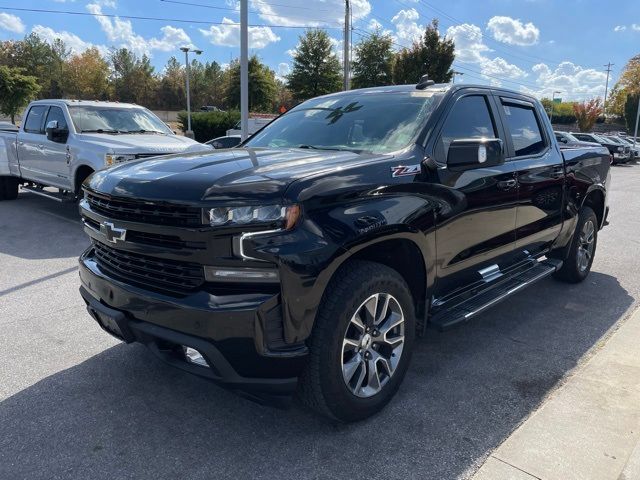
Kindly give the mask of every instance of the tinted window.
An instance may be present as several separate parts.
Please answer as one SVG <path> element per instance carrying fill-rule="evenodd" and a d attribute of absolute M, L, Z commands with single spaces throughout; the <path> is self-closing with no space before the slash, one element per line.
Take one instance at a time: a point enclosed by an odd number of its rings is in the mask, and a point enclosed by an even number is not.
<path fill-rule="evenodd" d="M 486 96 L 466 96 L 459 99 L 455 104 L 448 116 L 443 127 L 441 134 L 441 140 L 444 151 L 445 159 L 448 152 L 448 148 L 452 141 L 457 139 L 480 138 L 496 138 L 497 134 L 487 101 Z"/>
<path fill-rule="evenodd" d="M 25 122 L 24 128 L 25 132 L 34 133 L 42 133 L 43 118 L 45 114 L 47 107 L 43 105 L 37 105 L 30 109 Z"/>
<path fill-rule="evenodd" d="M 577 134 L 572 134 L 578 139 L 584 141 L 594 142 L 597 140 L 595 139 L 589 135 L 576 133 Z"/>
<path fill-rule="evenodd" d="M 68 126 L 63 112 L 60 107 L 52 106 L 49 110 L 45 124 L 45 129 L 48 123 L 54 120 L 58 122 L 58 128 L 64 130 L 68 130 Z"/>
<path fill-rule="evenodd" d="M 524 106 L 508 104 L 503 105 L 507 123 L 512 140 L 516 156 L 534 155 L 543 151 L 546 145 L 542 135 L 540 126 L 535 112 L 533 108 Z"/>

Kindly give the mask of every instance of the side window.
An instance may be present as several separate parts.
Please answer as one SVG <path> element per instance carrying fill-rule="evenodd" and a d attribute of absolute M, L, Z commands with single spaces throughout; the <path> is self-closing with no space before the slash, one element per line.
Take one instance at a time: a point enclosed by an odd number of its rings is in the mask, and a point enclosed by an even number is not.
<path fill-rule="evenodd" d="M 481 138 L 495 138 L 498 136 L 493 118 L 492 119 L 490 108 L 486 97 L 482 95 L 464 96 L 456 101 L 443 126 L 441 133 L 440 147 L 445 159 L 448 153 L 449 147 L 452 141 L 458 139 Z"/>
<path fill-rule="evenodd" d="M 67 122 L 63 112 L 61 108 L 56 106 L 51 106 L 46 118 L 45 127 L 50 121 L 54 120 L 58 122 L 58 128 L 64 130 L 68 130 Z"/>
<path fill-rule="evenodd" d="M 43 122 L 47 107 L 43 105 L 36 105 L 31 108 L 28 113 L 26 120 L 25 119 L 24 131 L 30 133 L 34 133 L 38 134 L 43 133 Z"/>
<path fill-rule="evenodd" d="M 520 156 L 533 155 L 540 153 L 546 148 L 546 145 L 538 119 L 533 107 L 511 104 L 503 101 L 504 111 L 509 132 L 511 136 L 515 152 L 516 157 Z"/>

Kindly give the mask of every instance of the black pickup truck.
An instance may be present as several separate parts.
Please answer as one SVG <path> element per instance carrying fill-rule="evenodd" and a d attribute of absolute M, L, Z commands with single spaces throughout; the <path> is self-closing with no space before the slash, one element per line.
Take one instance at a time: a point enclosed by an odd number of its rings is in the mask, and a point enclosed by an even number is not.
<path fill-rule="evenodd" d="M 85 183 L 80 209 L 84 227 L 93 244 L 80 257 L 81 293 L 93 318 L 107 331 L 126 342 L 142 342 L 167 362 L 255 398 L 290 398 L 294 392 L 313 409 L 335 420 L 348 422 L 364 418 L 380 410 L 397 391 L 409 364 L 415 337 L 457 325 L 549 274 L 563 281 L 580 282 L 588 275 L 595 254 L 598 232 L 606 224 L 610 153 L 600 146 L 560 150 L 542 105 L 533 98 L 512 91 L 480 86 L 436 85 L 423 80 L 417 85 L 384 87 L 343 92 L 308 100 L 269 124 L 238 148 L 136 161 L 95 173 Z"/>

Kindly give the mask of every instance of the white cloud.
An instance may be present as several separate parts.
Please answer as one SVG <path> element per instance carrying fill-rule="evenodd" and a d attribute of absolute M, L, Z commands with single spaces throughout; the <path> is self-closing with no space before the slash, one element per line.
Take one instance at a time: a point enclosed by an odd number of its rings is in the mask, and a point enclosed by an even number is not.
<path fill-rule="evenodd" d="M 563 92 L 558 96 L 570 100 L 583 99 L 601 96 L 604 94 L 604 86 L 606 79 L 606 74 L 598 70 L 582 67 L 566 60 L 553 69 L 543 63 L 537 64 L 531 69 L 536 76 L 535 83 L 539 86 L 538 89 L 528 88 L 523 89 L 539 97 L 552 97 L 554 91 L 558 91 Z"/>
<path fill-rule="evenodd" d="M 514 19 L 507 16 L 493 16 L 488 23 L 487 28 L 492 34 L 495 39 L 501 42 L 513 45 L 526 46 L 533 45 L 538 42 L 540 33 L 538 28 L 531 22 L 524 24 L 518 19 Z"/>
<path fill-rule="evenodd" d="M 204 36 L 208 37 L 211 43 L 215 45 L 232 47 L 240 45 L 240 28 L 238 24 L 232 20 L 225 17 L 222 21 L 222 25 L 211 25 L 208 30 L 203 29 L 199 29 Z M 249 37 L 249 48 L 257 49 L 261 49 L 272 43 L 279 41 L 281 39 L 268 27 L 249 27 L 248 35 Z"/>
<path fill-rule="evenodd" d="M 276 76 L 279 80 L 284 81 L 286 80 L 286 76 L 290 73 L 290 67 L 289 63 L 284 62 L 280 62 L 282 63 L 279 63 L 276 71 Z"/>
<path fill-rule="evenodd" d="M 343 0 L 307 0 L 303 2 L 288 1 L 271 3 L 271 0 L 251 0 L 251 7 L 258 12 L 259 16 L 268 23 L 289 26 L 339 26 L 343 24 L 345 4 Z M 371 11 L 371 5 L 369 0 L 351 0 L 352 17 L 354 22 L 366 17 Z"/>
<path fill-rule="evenodd" d="M 640 25 L 635 23 L 631 25 L 631 28 L 635 31 L 640 31 Z"/>
<path fill-rule="evenodd" d="M 44 40 L 50 43 L 57 39 L 62 40 L 67 48 L 70 49 L 72 54 L 78 54 L 90 48 L 95 47 L 99 50 L 101 54 L 106 55 L 108 49 L 103 45 L 95 45 L 89 42 L 86 42 L 76 35 L 67 31 L 54 31 L 52 28 L 41 25 L 36 25 L 32 28 L 32 32 L 36 34 Z"/>
<path fill-rule="evenodd" d="M 0 12 L 0 30 L 5 30 L 16 33 L 23 33 L 25 30 L 25 26 L 21 19 L 18 16 L 2 12 Z"/>
<path fill-rule="evenodd" d="M 614 31 L 617 32 L 624 31 L 628 28 L 626 26 L 622 25 L 618 25 L 614 27 Z"/>
<path fill-rule="evenodd" d="M 411 8 L 407 10 L 400 10 L 391 20 L 397 30 L 393 36 L 394 42 L 409 47 L 414 42 L 419 40 L 424 33 L 425 27 L 418 24 L 420 16 L 415 8 Z"/>
<path fill-rule="evenodd" d="M 159 38 L 154 37 L 147 39 L 140 35 L 134 32 L 132 24 L 129 20 L 123 20 L 118 17 L 111 18 L 102 16 L 102 5 L 109 6 L 116 6 L 112 0 L 102 0 L 95 3 L 91 3 L 86 6 L 87 10 L 92 13 L 106 35 L 109 41 L 120 47 L 126 47 L 138 55 L 146 54 L 150 56 L 153 50 L 166 51 L 178 50 L 182 46 L 194 47 L 189 36 L 183 29 L 174 27 L 169 25 L 165 26 L 160 29 L 162 36 Z"/>

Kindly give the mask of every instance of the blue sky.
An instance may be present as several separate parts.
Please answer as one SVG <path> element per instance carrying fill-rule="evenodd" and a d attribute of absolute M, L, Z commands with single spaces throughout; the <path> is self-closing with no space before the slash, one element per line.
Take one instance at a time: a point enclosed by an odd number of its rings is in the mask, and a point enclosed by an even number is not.
<path fill-rule="evenodd" d="M 441 33 L 453 38 L 457 47 L 456 70 L 465 74 L 456 76 L 456 82 L 495 84 L 530 92 L 540 96 L 551 96 L 554 91 L 563 92 L 557 96 L 572 100 L 604 95 L 604 64 L 614 62 L 611 85 L 629 58 L 640 52 L 640 7 L 637 0 L 472 0 L 352 0 L 355 42 L 376 27 L 393 35 L 396 48 L 410 44 L 433 17 L 440 20 Z M 238 3 L 232 0 L 25 0 L 19 1 L 0 0 L 0 40 L 17 39 L 34 30 L 46 39 L 61 38 L 77 53 L 93 45 L 105 51 L 112 46 L 125 46 L 137 52 L 149 54 L 157 70 L 161 70 L 169 57 L 178 54 L 179 46 L 192 45 L 204 50 L 201 60 L 215 60 L 224 65 L 239 54 Z M 250 0 L 250 49 L 280 75 L 286 75 L 303 26 L 326 27 L 341 58 L 344 0 Z M 82 12 L 90 15 L 75 15 L 15 10 L 11 8 Z M 160 17 L 164 20 L 131 19 L 126 16 Z"/>

